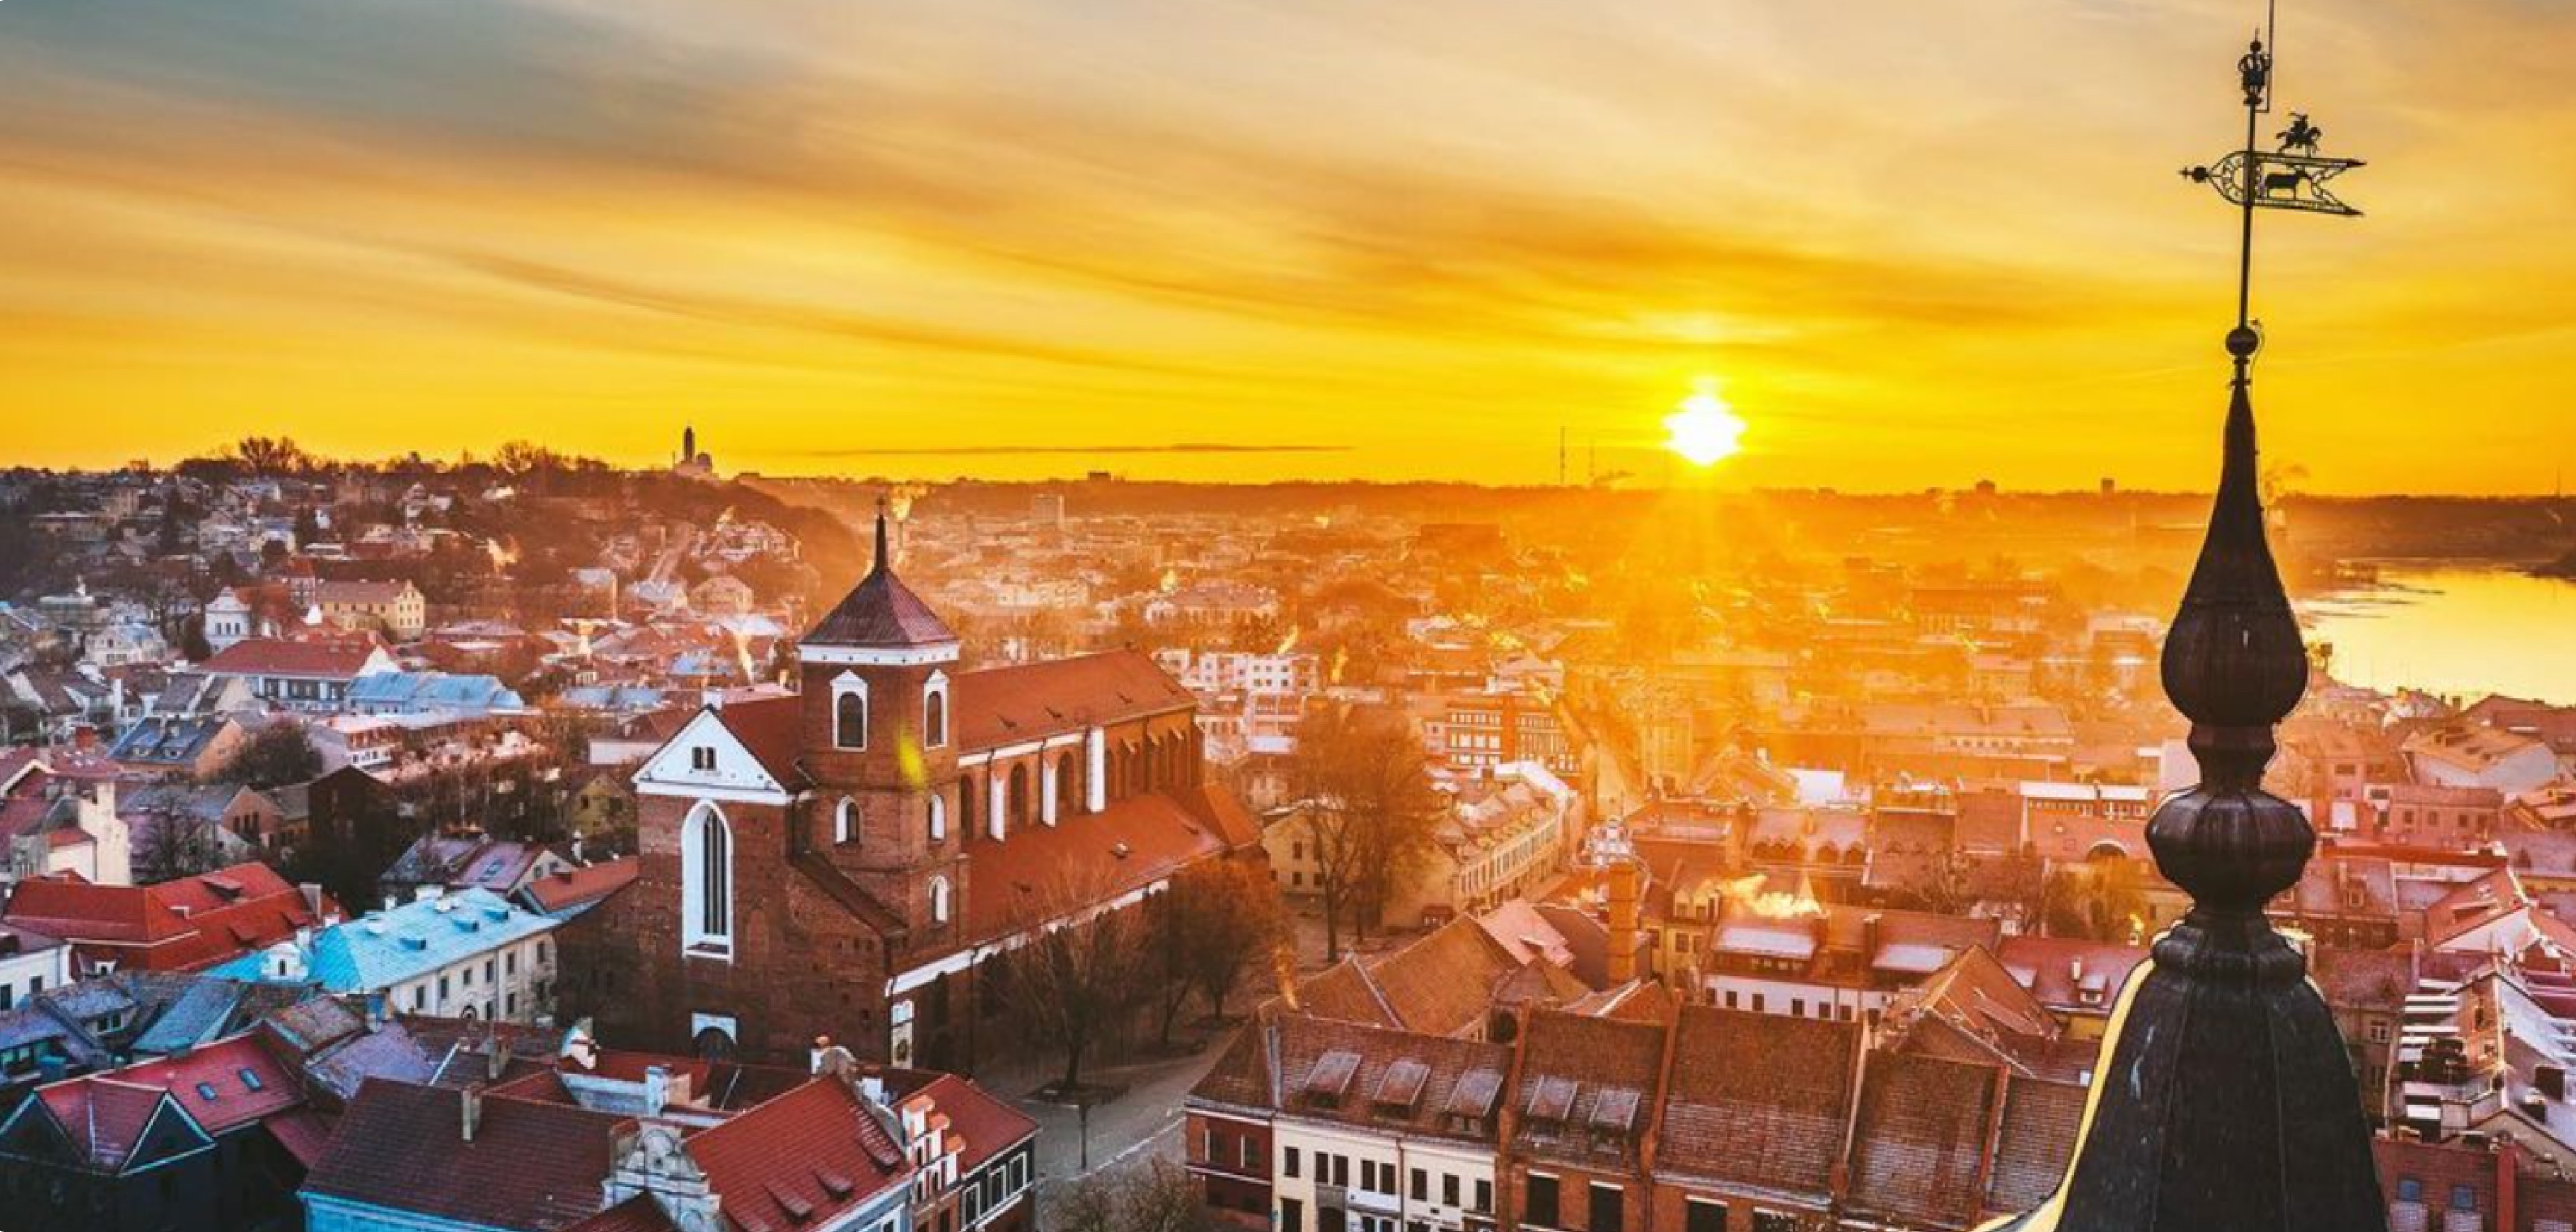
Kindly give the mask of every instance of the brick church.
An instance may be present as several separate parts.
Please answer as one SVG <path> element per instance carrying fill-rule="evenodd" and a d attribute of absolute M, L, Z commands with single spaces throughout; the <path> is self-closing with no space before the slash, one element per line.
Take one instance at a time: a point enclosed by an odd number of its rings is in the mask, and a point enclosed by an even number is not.
<path fill-rule="evenodd" d="M 866 1059 L 963 1071 L 1007 1044 L 993 963 L 1034 927 L 1101 907 L 1130 908 L 1192 862 L 1258 851 L 1258 825 L 1224 787 L 1204 779 L 1194 697 L 1141 652 L 1126 650 L 962 672 L 957 635 L 893 572 L 881 515 L 873 570 L 795 645 L 799 692 L 705 707 L 687 720 L 632 776 L 639 807 L 640 876 L 566 933 L 567 970 L 583 973 L 565 998 L 593 1015 L 602 1034 L 648 1047 L 801 1062 L 816 1036 L 829 1035 Z"/>

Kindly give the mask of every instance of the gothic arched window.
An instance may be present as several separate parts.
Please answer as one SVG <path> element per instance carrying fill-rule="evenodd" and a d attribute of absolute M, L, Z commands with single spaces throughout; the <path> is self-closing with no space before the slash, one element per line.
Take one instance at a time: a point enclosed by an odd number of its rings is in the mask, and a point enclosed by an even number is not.
<path fill-rule="evenodd" d="M 835 706 L 834 744 L 837 748 L 855 750 L 867 748 L 867 700 L 863 691 L 844 689 L 836 691 Z"/>
<path fill-rule="evenodd" d="M 947 832 L 945 797 L 933 792 L 927 798 L 927 827 L 929 840 L 933 843 L 943 842 Z"/>
<path fill-rule="evenodd" d="M 729 954 L 731 949 L 731 843 L 728 823 L 712 803 L 702 803 L 689 815 L 682 828 L 683 948 L 704 953 Z"/>
<path fill-rule="evenodd" d="M 1026 763 L 1013 765 L 1007 780 L 1009 822 L 1013 828 L 1026 827 L 1029 819 L 1030 794 Z"/>
<path fill-rule="evenodd" d="M 858 807 L 855 800 L 845 797 L 837 805 L 834 817 L 834 843 L 845 844 L 853 842 L 859 837 L 859 826 Z"/>
<path fill-rule="evenodd" d="M 943 876 L 934 876 L 931 880 L 929 889 L 931 919 L 934 924 L 945 924 L 949 921 L 952 910 L 952 891 L 948 879 Z"/>
<path fill-rule="evenodd" d="M 1059 819 L 1068 818 L 1077 814 L 1081 797 L 1078 788 L 1078 761 L 1072 753 L 1065 753 L 1058 756 L 1055 764 L 1056 812 Z"/>
<path fill-rule="evenodd" d="M 934 676 L 925 689 L 923 727 L 925 747 L 937 748 L 948 743 L 947 687 L 944 676 Z"/>

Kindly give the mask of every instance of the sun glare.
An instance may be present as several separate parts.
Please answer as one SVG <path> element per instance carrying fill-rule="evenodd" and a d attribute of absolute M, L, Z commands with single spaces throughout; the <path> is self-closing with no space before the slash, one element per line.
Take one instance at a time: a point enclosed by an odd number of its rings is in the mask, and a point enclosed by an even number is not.
<path fill-rule="evenodd" d="M 1665 447 L 1696 465 L 1709 466 L 1738 453 L 1747 425 L 1718 394 L 1714 380 L 1702 379 L 1696 391 L 1682 402 L 1679 409 L 1662 421 L 1669 432 Z"/>

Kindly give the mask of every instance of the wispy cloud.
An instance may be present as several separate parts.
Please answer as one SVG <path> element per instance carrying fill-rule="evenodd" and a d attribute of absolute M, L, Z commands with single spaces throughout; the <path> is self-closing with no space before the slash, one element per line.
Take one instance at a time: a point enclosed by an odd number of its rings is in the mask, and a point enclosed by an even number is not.
<path fill-rule="evenodd" d="M 0 406 L 28 460 L 110 462 L 263 429 L 349 449 L 486 444 L 543 421 L 589 449 L 651 459 L 671 422 L 692 417 L 762 465 L 906 452 L 1025 466 L 1122 448 L 1194 475 L 1366 474 L 1533 478 L 1551 471 L 1555 435 L 1637 438 L 1702 374 L 1718 375 L 1755 428 L 1737 468 L 1756 481 L 1880 487 L 2115 471 L 2134 484 L 2198 476 L 2213 327 L 2224 328 L 2231 228 L 2169 170 L 2227 144 L 2227 73 L 2251 3 L 1861 0 L 1840 4 L 1426 0 L 1397 6 L 1198 0 L 768 0 L 748 8 L 675 0 L 11 0 L 1 5 L 0 314 Z M 2301 457 L 2329 488 L 2532 486 L 2576 448 L 2555 418 L 2576 354 L 2538 344 L 2575 314 L 2576 246 L 2547 242 L 2576 183 L 2576 11 L 2519 0 L 2358 0 L 2285 12 L 2283 85 L 2372 167 L 2352 187 L 2373 216 L 2357 230 L 2300 219 L 2266 230 L 2260 289 L 2276 333 L 2266 445 Z M 2428 457 L 2409 445 L 2419 407 L 2470 397 L 2497 430 Z M 1234 449 L 1080 443 L 1202 440 L 1209 426 L 1335 445 Z"/>
<path fill-rule="evenodd" d="M 1074 455 L 1079 456 L 1277 454 L 1329 454 L 1350 452 L 1348 445 L 1187 442 L 1167 444 L 992 444 L 874 448 L 861 447 L 802 450 L 802 455 L 819 458 L 905 457 L 914 456 L 957 457 L 980 456 L 1000 457 Z"/>

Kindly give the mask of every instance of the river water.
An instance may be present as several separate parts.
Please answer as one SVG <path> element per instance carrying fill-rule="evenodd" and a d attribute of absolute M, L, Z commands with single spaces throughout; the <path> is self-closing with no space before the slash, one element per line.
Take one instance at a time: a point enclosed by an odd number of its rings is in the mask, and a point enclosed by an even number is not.
<path fill-rule="evenodd" d="M 2411 687 L 2470 700 L 2492 692 L 2576 705 L 2576 582 L 2535 577 L 2506 566 L 2482 566 L 2448 562 L 2381 562 L 2377 587 L 2329 594 L 2299 603 L 2310 643 L 2331 643 L 2335 678 L 2386 692 Z"/>

